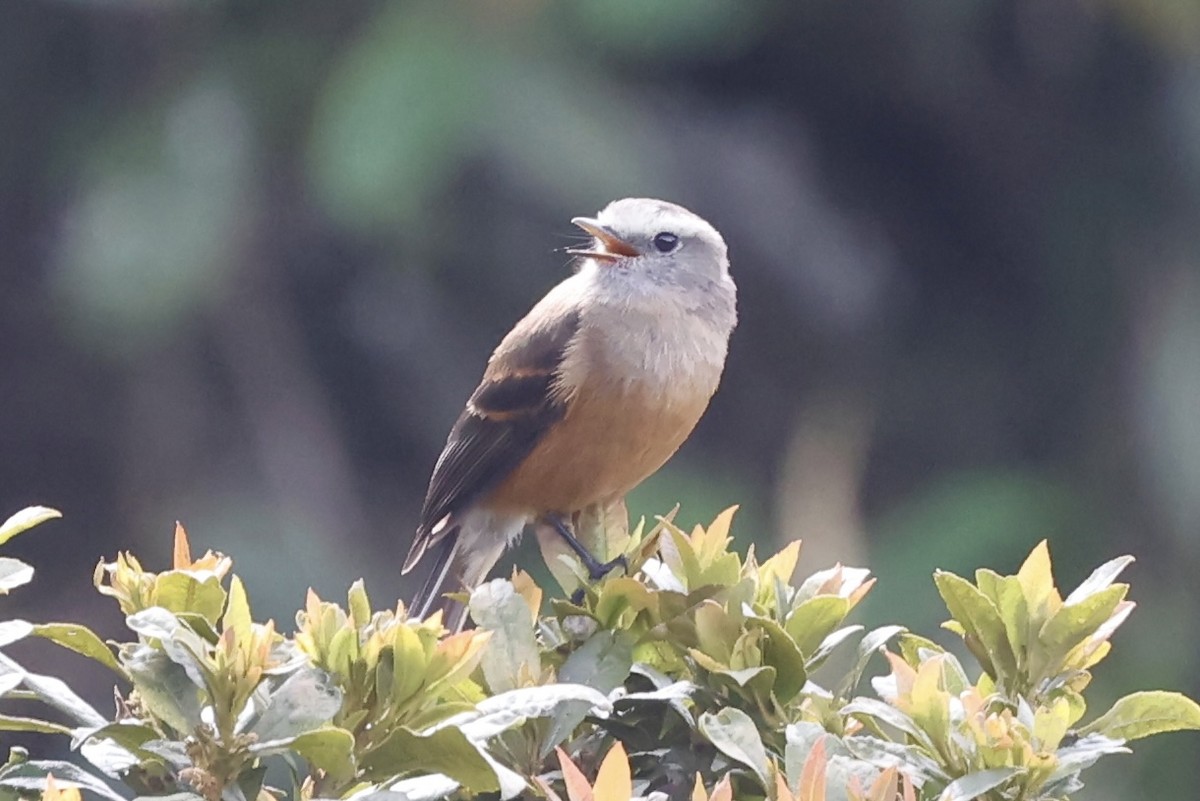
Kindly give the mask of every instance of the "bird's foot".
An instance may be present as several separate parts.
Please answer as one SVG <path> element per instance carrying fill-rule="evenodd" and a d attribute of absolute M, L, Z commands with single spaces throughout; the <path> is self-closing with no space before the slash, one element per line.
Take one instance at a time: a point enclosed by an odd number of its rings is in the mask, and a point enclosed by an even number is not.
<path fill-rule="evenodd" d="M 544 520 L 551 525 L 578 557 L 587 571 L 590 581 L 595 582 L 600 580 L 619 567 L 626 571 L 628 570 L 628 563 L 624 555 L 619 556 L 607 562 L 600 562 L 575 536 L 562 516 L 555 514 L 546 514 Z M 573 594 L 571 599 L 573 603 L 579 603 L 584 595 L 581 588 Z"/>
<path fill-rule="evenodd" d="M 625 572 L 628 573 L 628 564 L 626 556 L 622 555 L 605 563 L 600 563 L 593 558 L 589 560 L 584 560 L 584 564 L 588 571 L 590 581 L 594 583 L 600 580 L 619 567 Z M 571 603 L 577 606 L 581 605 L 585 596 L 585 589 L 581 587 L 570 596 Z"/>

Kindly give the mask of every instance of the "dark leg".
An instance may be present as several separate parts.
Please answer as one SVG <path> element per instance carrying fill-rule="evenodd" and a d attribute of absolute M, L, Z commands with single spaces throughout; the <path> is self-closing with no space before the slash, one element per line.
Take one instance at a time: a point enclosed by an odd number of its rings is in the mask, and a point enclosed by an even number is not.
<path fill-rule="evenodd" d="M 561 515 L 554 513 L 548 513 L 543 518 L 544 522 L 549 523 L 576 554 L 588 571 L 589 577 L 592 581 L 597 581 L 619 566 L 627 570 L 628 565 L 624 556 L 620 556 L 606 563 L 602 563 L 581 544 Z"/>

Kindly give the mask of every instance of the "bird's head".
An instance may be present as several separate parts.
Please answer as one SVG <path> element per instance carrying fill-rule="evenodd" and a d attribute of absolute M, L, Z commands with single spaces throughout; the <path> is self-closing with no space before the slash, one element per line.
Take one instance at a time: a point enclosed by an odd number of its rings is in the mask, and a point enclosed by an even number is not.
<path fill-rule="evenodd" d="M 571 221 L 593 238 L 587 246 L 567 250 L 573 255 L 592 260 L 600 266 L 643 273 L 658 280 L 699 279 L 718 282 L 728 278 L 728 257 L 725 242 L 715 228 L 699 216 L 676 204 L 650 198 L 626 198 L 609 203 L 595 218 L 577 217 Z"/>

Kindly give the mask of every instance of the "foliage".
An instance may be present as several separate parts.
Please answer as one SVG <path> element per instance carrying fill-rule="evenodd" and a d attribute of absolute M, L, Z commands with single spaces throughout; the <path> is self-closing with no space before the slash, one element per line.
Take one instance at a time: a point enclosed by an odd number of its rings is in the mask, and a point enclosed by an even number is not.
<path fill-rule="evenodd" d="M 240 801 L 277 797 L 385 800 L 535 796 L 557 801 L 690 798 L 694 801 L 886 801 L 1067 798 L 1081 786 L 1080 773 L 1104 756 L 1127 752 L 1126 742 L 1165 731 L 1200 728 L 1200 706 L 1179 694 L 1135 692 L 1083 725 L 1090 672 L 1109 653 L 1111 636 L 1134 608 L 1118 578 L 1129 556 L 1106 562 L 1064 599 L 1054 586 L 1048 548 L 1040 543 L 1013 577 L 981 569 L 973 581 L 940 571 L 934 581 L 952 617 L 944 626 L 959 635 L 983 669 L 974 680 L 954 653 L 897 625 L 865 632 L 845 619 L 874 585 L 866 570 L 836 565 L 793 585 L 799 542 L 762 561 L 729 551 L 733 508 L 689 534 L 664 517 L 651 529 L 608 529 L 608 546 L 624 554 L 630 568 L 542 611 L 542 590 L 523 572 L 482 585 L 469 598 L 478 629 L 447 635 L 439 618 L 409 620 L 403 606 L 376 611 L 360 581 L 351 586 L 344 607 L 310 593 L 291 637 L 253 619 L 247 593 L 228 557 L 210 552 L 193 559 L 186 532 L 177 525 L 172 569 L 153 574 L 129 553 L 96 567 L 95 588 L 119 603 L 132 637 L 111 646 L 80 625 L 0 623 L 0 645 L 39 636 L 94 659 L 118 677 L 118 709 L 110 721 L 55 678 L 31 673 L 0 655 L 0 697 L 41 699 L 63 720 L 2 716 L 0 729 L 64 734 L 90 767 L 29 758 L 18 748 L 0 770 L 0 797 L 38 790 L 56 800 L 80 789 L 116 800 L 118 780 L 143 797 Z M 0 526 L 0 542 L 57 513 L 35 508 Z M 860 681 L 878 652 L 889 670 L 871 681 L 875 696 L 859 695 Z M 548 551 L 564 584 L 575 588 L 574 565 Z M 291 787 L 266 786 L 271 764 L 284 765 Z M 18 563 L 4 589 L 28 580 L 33 571 Z"/>

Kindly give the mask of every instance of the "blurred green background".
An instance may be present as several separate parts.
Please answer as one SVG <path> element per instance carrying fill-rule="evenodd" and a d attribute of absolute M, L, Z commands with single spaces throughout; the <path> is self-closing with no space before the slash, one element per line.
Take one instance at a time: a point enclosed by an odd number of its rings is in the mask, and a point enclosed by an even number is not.
<path fill-rule="evenodd" d="M 739 535 L 768 547 L 802 536 L 804 573 L 841 561 L 869 566 L 881 579 L 862 622 L 902 622 L 931 634 L 944 615 L 929 577 L 933 568 L 1013 570 L 1037 540 L 1048 537 L 1065 589 L 1117 553 L 1139 558 L 1129 575 L 1139 607 L 1098 674 L 1097 713 L 1120 691 L 1163 687 L 1200 694 L 1200 31 L 1196 0 L 1069 0 L 767 3 L 627 0 L 470 2 L 5 1 L 0 7 L 0 517 L 34 502 L 61 507 L 67 518 L 15 542 L 9 552 L 38 566 L 34 585 L 5 600 L 3 617 L 82 619 L 115 636 L 118 613 L 89 592 L 94 563 L 128 547 L 156 568 L 168 563 L 173 520 L 184 520 L 196 546 L 231 551 L 262 615 L 289 621 L 309 584 L 335 598 L 360 574 L 379 600 L 410 593 L 398 572 L 431 467 L 491 348 L 533 301 L 568 272 L 569 219 L 631 194 L 680 201 L 714 223 L 729 241 L 741 312 L 723 385 L 695 435 L 673 462 L 630 499 L 634 515 L 661 513 L 680 500 L 686 524 L 740 502 Z M 1083 799 L 1194 798 L 1200 781 L 1200 737 L 1154 739 L 1107 774 L 1092 775 Z M 71 672 L 82 665 L 43 648 L 27 660 Z M 75 679 L 98 704 L 111 690 L 92 670 Z"/>

